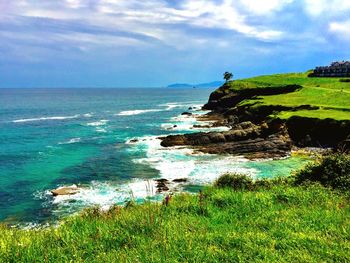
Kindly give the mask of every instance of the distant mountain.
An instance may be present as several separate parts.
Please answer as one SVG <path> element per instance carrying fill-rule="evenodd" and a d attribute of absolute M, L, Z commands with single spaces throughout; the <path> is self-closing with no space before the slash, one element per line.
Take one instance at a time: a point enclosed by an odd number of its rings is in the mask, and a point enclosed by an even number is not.
<path fill-rule="evenodd" d="M 177 83 L 166 86 L 169 88 L 194 88 L 192 87 L 199 88 L 217 88 L 223 85 L 224 83 L 224 81 L 213 81 L 213 82 L 197 84 L 178 83 Z"/>
<path fill-rule="evenodd" d="M 194 86 L 189 84 L 183 83 L 176 83 L 174 84 L 169 85 L 166 87 L 171 88 L 191 88 Z"/>

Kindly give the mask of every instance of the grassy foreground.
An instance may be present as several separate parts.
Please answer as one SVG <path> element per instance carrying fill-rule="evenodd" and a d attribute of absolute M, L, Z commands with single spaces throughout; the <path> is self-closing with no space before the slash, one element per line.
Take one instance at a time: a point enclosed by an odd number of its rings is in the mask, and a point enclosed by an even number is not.
<path fill-rule="evenodd" d="M 125 208 L 116 207 L 103 214 L 96 209 L 87 210 L 82 214 L 66 219 L 59 227 L 40 230 L 27 230 L 11 229 L 0 225 L 0 262 L 350 262 L 350 208 L 348 196 L 318 185 L 294 186 L 285 182 L 280 182 L 267 187 L 262 186 L 257 189 L 236 191 L 226 188 L 210 187 L 204 190 L 203 195 L 180 194 L 171 199 L 168 206 L 158 203 L 146 203 L 142 205 L 130 205 Z"/>

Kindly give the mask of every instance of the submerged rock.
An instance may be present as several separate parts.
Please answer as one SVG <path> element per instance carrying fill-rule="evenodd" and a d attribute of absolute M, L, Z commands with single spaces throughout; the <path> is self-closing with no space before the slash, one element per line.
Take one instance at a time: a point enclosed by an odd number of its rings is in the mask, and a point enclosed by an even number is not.
<path fill-rule="evenodd" d="M 189 116 L 191 116 L 193 114 L 189 112 L 184 112 L 180 115 Z"/>
<path fill-rule="evenodd" d="M 179 189 L 178 187 L 187 182 L 188 182 L 188 179 L 186 178 L 178 178 L 171 180 L 171 181 L 167 179 L 162 178 L 160 179 L 154 179 L 154 180 L 156 183 L 156 192 L 159 193 L 178 191 L 179 191 Z"/>
<path fill-rule="evenodd" d="M 162 178 L 163 179 L 155 179 L 157 191 L 157 193 L 160 193 L 165 192 L 169 190 L 169 186 L 168 188 L 167 183 L 170 182 L 166 179 Z"/>
<path fill-rule="evenodd" d="M 172 182 L 177 183 L 184 183 L 188 181 L 188 179 L 186 178 L 180 178 L 176 179 L 173 179 Z"/>
<path fill-rule="evenodd" d="M 78 193 L 79 192 L 79 188 L 75 185 L 71 185 L 73 186 L 64 187 L 60 187 L 56 189 L 52 190 L 51 191 L 51 192 L 53 196 L 64 195 L 73 195 Z"/>
<path fill-rule="evenodd" d="M 194 123 L 193 128 L 201 128 L 199 129 L 211 128 L 214 126 L 212 125 L 203 125 L 195 124 Z"/>

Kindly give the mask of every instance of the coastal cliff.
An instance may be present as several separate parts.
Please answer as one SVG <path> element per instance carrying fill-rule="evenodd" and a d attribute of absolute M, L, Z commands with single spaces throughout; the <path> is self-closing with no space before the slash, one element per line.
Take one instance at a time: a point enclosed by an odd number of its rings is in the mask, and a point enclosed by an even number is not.
<path fill-rule="evenodd" d="M 208 101 L 202 108 L 211 111 L 207 116 L 214 116 L 219 123 L 224 123 L 230 127 L 229 131 L 219 132 L 199 133 L 179 135 L 171 135 L 162 139 L 161 145 L 165 147 L 188 145 L 201 152 L 217 154 L 224 153 L 243 155 L 253 158 L 260 158 L 281 157 L 289 155 L 293 146 L 302 147 L 316 147 L 348 150 L 350 145 L 350 85 L 339 80 L 320 80 L 316 78 L 307 78 L 306 73 L 292 74 L 264 76 L 251 79 L 227 82 L 223 86 L 211 93 Z"/>

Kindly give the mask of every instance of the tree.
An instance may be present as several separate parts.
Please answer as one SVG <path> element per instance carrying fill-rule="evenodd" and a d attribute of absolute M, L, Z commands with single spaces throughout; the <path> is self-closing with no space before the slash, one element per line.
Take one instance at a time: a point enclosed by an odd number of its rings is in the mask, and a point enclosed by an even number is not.
<path fill-rule="evenodd" d="M 233 78 L 233 74 L 230 72 L 225 72 L 224 74 L 224 78 L 226 82 L 227 82 Z"/>

